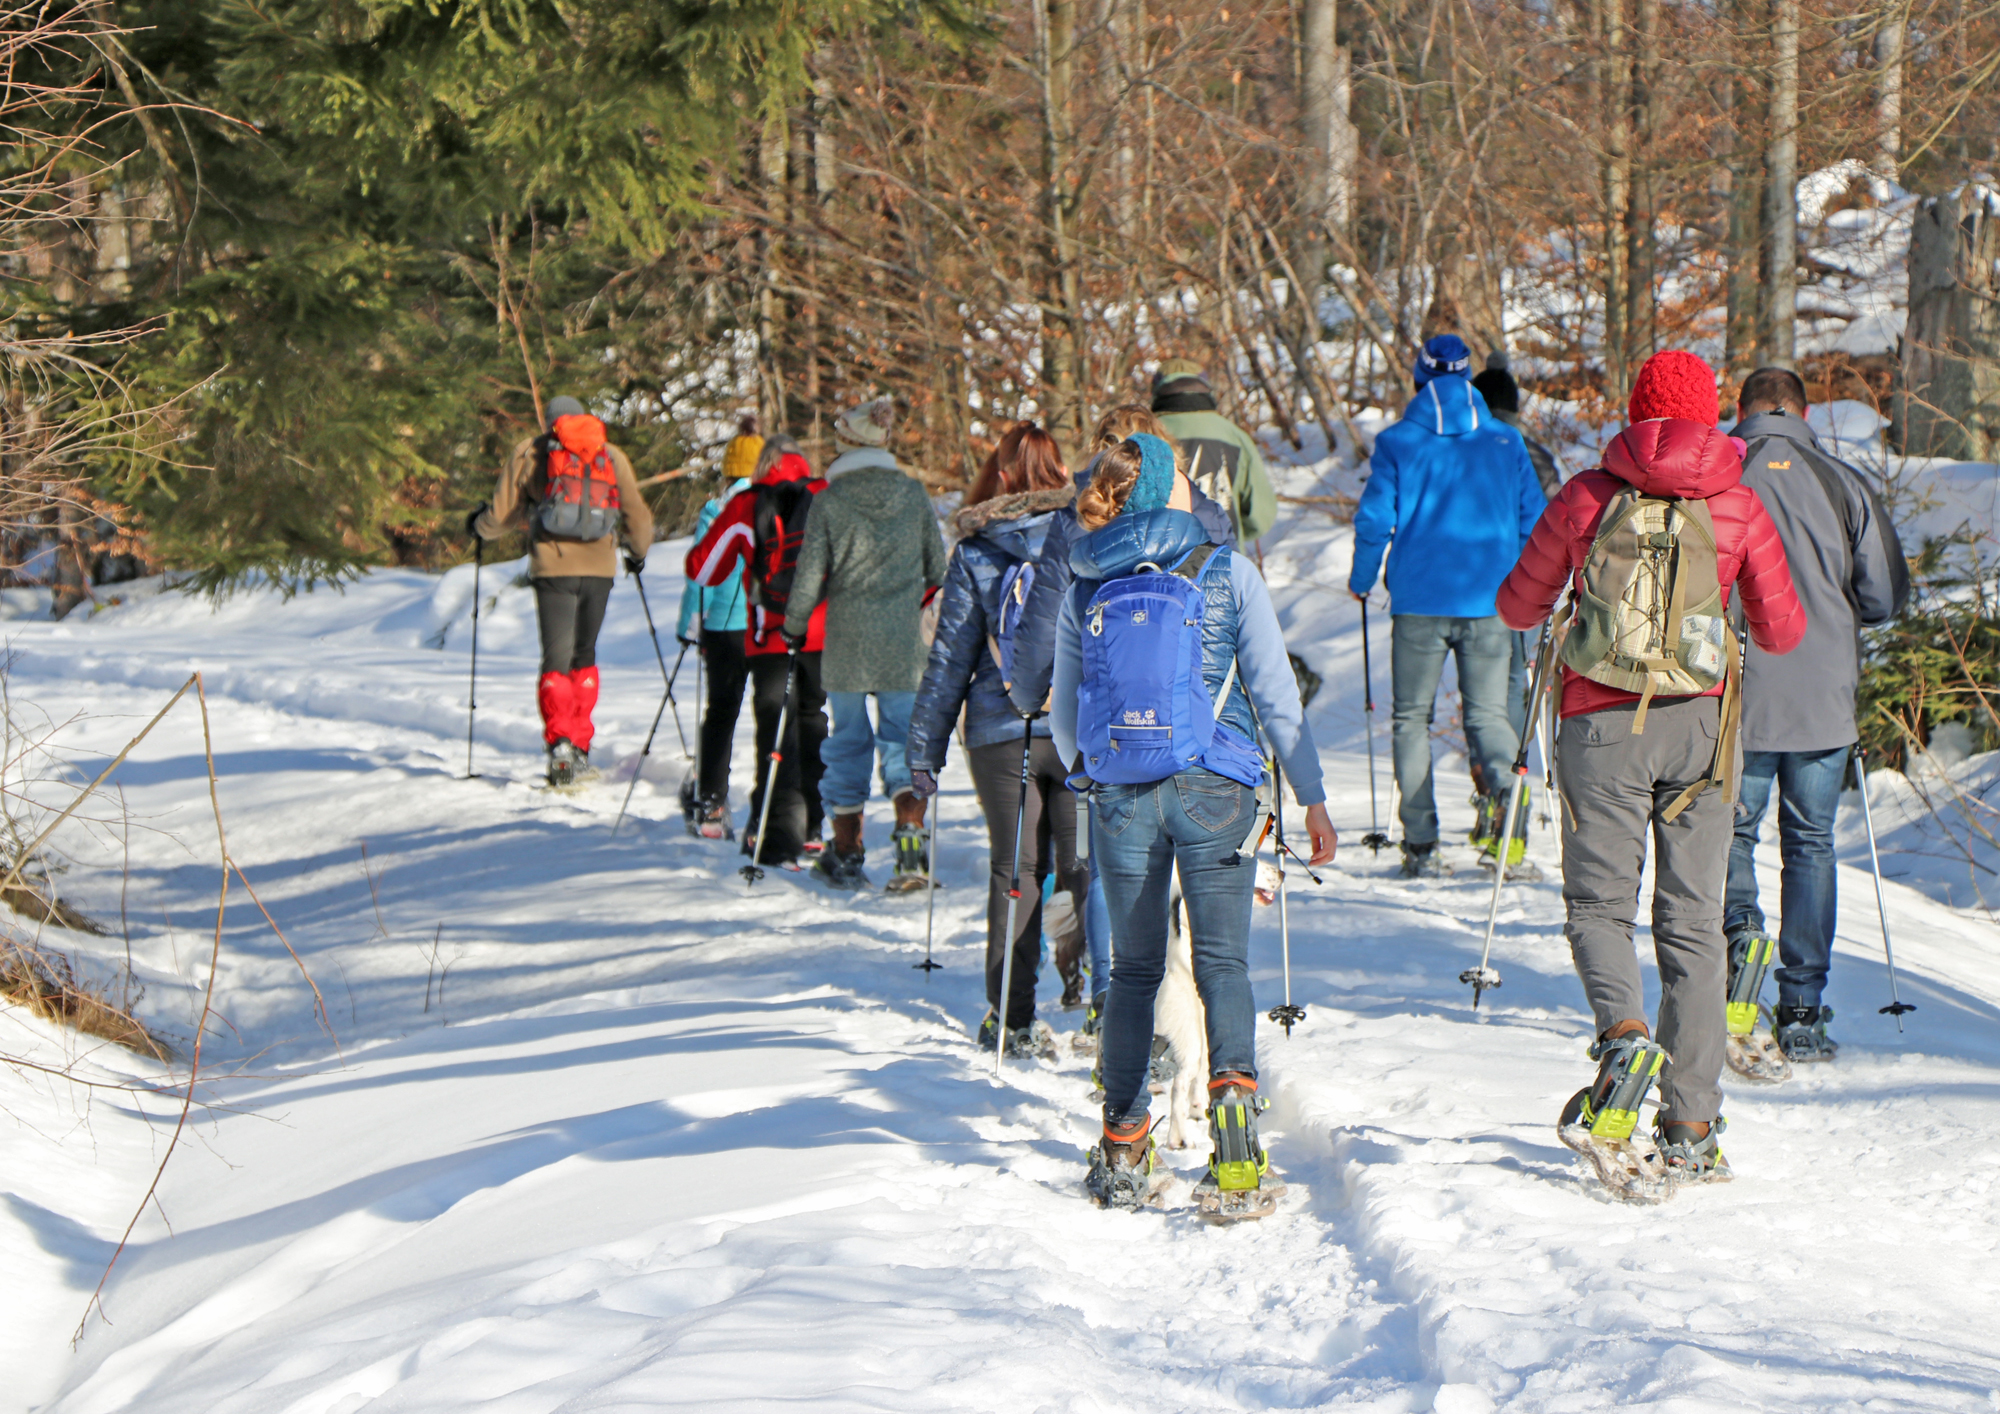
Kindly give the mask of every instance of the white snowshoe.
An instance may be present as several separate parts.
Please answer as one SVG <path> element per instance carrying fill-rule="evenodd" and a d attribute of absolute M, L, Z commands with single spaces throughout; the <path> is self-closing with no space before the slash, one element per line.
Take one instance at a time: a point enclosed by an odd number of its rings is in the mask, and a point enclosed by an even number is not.
<path fill-rule="evenodd" d="M 1641 1032 L 1592 1044 L 1590 1055 L 1601 1062 L 1597 1081 L 1572 1096 L 1558 1120 L 1558 1135 L 1563 1143 L 1588 1161 L 1609 1195 L 1626 1202 L 1657 1203 L 1671 1196 L 1666 1162 L 1655 1142 L 1641 1135 L 1638 1124 L 1640 1108 L 1667 1059 L 1665 1051 Z"/>
<path fill-rule="evenodd" d="M 1099 1207 L 1133 1211 L 1157 1204 L 1170 1178 L 1169 1173 L 1156 1164 L 1156 1149 L 1148 1127 L 1137 1140 L 1120 1141 L 1108 1135 L 1087 1152 L 1089 1167 L 1084 1180 L 1085 1191 Z M 1131 1150 L 1141 1141 L 1144 1148 L 1135 1156 Z"/>

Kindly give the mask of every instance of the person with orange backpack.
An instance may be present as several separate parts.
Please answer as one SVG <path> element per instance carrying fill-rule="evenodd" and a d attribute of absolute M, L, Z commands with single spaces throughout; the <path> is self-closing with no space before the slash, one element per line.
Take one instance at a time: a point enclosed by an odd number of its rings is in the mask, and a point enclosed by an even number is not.
<path fill-rule="evenodd" d="M 1694 353 L 1666 350 L 1647 359 L 1629 396 L 1629 425 L 1606 447 L 1600 466 L 1570 479 L 1549 504 L 1497 595 L 1497 611 L 1510 629 L 1529 630 L 1548 618 L 1567 584 L 1575 588 L 1560 644 L 1551 643 L 1537 679 L 1561 663 L 1557 767 L 1567 936 L 1592 1015 L 1597 1079 L 1570 1099 L 1558 1121 L 1559 1138 L 1590 1161 L 1609 1192 L 1630 1199 L 1655 1200 L 1680 1185 L 1731 1176 L 1718 1144 L 1725 1031 L 1724 891 L 1737 782 L 1741 657 L 1732 611 L 1765 654 L 1789 653 L 1807 628 L 1779 533 L 1757 494 L 1744 483 L 1740 445 L 1718 429 L 1717 375 Z M 1661 985 L 1657 1039 L 1649 1028 L 1633 925 L 1649 835 L 1656 855 L 1651 934 Z M 1662 1095 L 1653 1136 L 1635 1134 L 1642 1102 L 1657 1079 Z"/>
<path fill-rule="evenodd" d="M 588 756 L 595 735 L 592 715 L 600 690 L 595 651 L 623 541 L 625 567 L 640 575 L 653 534 L 653 519 L 625 453 L 608 442 L 605 426 L 575 398 L 561 395 L 547 403 L 547 430 L 517 445 L 499 476 L 492 500 L 467 517 L 468 534 L 488 541 L 511 531 L 526 531 L 540 632 L 541 658 L 537 697 L 548 754 L 546 780 L 552 788 L 573 785 L 589 769 Z"/>
<path fill-rule="evenodd" d="M 747 625 L 738 652 L 751 677 L 758 762 L 742 849 L 758 865 L 795 866 L 802 854 L 819 852 L 823 817 L 820 791 L 822 747 L 828 732 L 820 665 L 825 636 L 825 606 L 816 607 L 796 653 L 781 634 L 809 511 L 828 481 L 815 474 L 798 442 L 776 432 L 763 442 L 748 488 L 731 497 L 686 556 L 685 571 L 690 585 L 711 589 L 723 585 L 739 565 L 748 608 Z M 697 831 L 709 838 L 726 838 L 729 821 L 727 752 L 704 745 Z M 720 635 L 704 634 L 711 675 L 725 676 L 740 669 Z M 760 847 L 756 833 L 773 749 L 780 751 L 764 843 Z M 777 741 L 782 716 L 784 742 Z"/>

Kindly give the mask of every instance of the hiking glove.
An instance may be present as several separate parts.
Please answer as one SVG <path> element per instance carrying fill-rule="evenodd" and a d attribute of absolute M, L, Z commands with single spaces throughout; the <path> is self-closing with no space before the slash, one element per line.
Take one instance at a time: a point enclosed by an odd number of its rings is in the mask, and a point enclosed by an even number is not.
<path fill-rule="evenodd" d="M 911 772 L 911 793 L 920 801 L 925 801 L 938 793 L 938 784 L 935 774 L 929 771 L 918 769 Z"/>
<path fill-rule="evenodd" d="M 466 532 L 469 538 L 476 539 L 480 538 L 476 527 L 478 519 L 488 510 L 487 504 L 483 503 L 468 514 L 465 523 Z"/>
<path fill-rule="evenodd" d="M 804 633 L 794 634 L 787 629 L 781 627 L 779 633 L 781 638 L 791 652 L 801 652 L 805 651 L 808 636 Z"/>
<path fill-rule="evenodd" d="M 628 552 L 624 558 L 625 567 L 631 575 L 638 576 L 642 574 L 645 566 L 645 556 Z"/>

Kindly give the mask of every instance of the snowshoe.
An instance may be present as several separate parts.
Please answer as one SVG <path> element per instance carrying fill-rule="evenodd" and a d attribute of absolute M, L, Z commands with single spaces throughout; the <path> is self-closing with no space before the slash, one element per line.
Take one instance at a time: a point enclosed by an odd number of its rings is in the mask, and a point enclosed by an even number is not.
<path fill-rule="evenodd" d="M 1726 1011 L 1726 1062 L 1732 1072 L 1750 1081 L 1775 1084 L 1791 1077 L 1791 1064 L 1773 1034 L 1758 1034 L 1759 1018 L 1769 1020 L 1771 1014 L 1760 1004 L 1759 993 L 1776 955 L 1776 940 L 1755 932 L 1744 932 L 1729 940 L 1729 976 Z"/>
<path fill-rule="evenodd" d="M 1071 1043 L 1072 1053 L 1079 1055 L 1095 1055 L 1098 1051 L 1105 999 L 1102 995 L 1091 1000 L 1084 1018 L 1077 1032 L 1073 1033 Z"/>
<path fill-rule="evenodd" d="M 1169 1176 L 1156 1165 L 1155 1145 L 1150 1133 L 1150 1120 L 1142 1120 L 1135 1131 L 1117 1130 L 1107 1123 L 1101 1143 L 1088 1151 L 1089 1169 L 1084 1180 L 1086 1191 L 1099 1207 L 1136 1211 L 1153 1202 Z"/>
<path fill-rule="evenodd" d="M 1400 846 L 1402 857 L 1400 877 L 1404 879 L 1435 878 L 1443 877 L 1447 871 L 1434 843 L 1428 844 L 1413 844 L 1404 840 Z"/>
<path fill-rule="evenodd" d="M 1172 1083 L 1178 1075 L 1179 1065 L 1171 1050 L 1167 1037 L 1156 1034 L 1152 1039 L 1147 1074 L 1148 1093 L 1163 1093 Z"/>
<path fill-rule="evenodd" d="M 1003 1046 L 1003 1054 L 1010 1059 L 1028 1059 L 1055 1060 L 1058 1055 L 1054 1032 L 1046 1022 L 1036 1019 L 1026 1027 L 1008 1029 Z M 996 1047 L 997 1014 L 990 1007 L 976 1034 L 976 1043 L 983 1052 L 990 1052 Z"/>
<path fill-rule="evenodd" d="M 1506 870 L 1506 879 L 1511 882 L 1535 883 L 1543 881 L 1544 873 L 1538 865 L 1525 859 L 1526 841 L 1517 839 L 1510 842 Z M 1480 868 L 1490 873 L 1496 868 L 1495 854 L 1489 850 L 1481 855 L 1478 861 Z"/>
<path fill-rule="evenodd" d="M 1268 1104 L 1257 1095 L 1255 1080 L 1243 1075 L 1225 1074 L 1210 1081 L 1209 1119 L 1213 1148 L 1206 1175 L 1195 1185 L 1194 1194 L 1201 1219 L 1217 1225 L 1260 1219 L 1273 1213 L 1286 1185 L 1271 1176 L 1269 1158 L 1258 1140 L 1257 1115 Z"/>
<path fill-rule="evenodd" d="M 1655 1134 L 1655 1143 L 1670 1185 L 1674 1187 L 1731 1181 L 1733 1173 L 1719 1147 L 1719 1135 L 1727 1128 L 1727 1121 L 1719 1116 L 1700 1134 L 1693 1124 L 1659 1120 Z"/>
<path fill-rule="evenodd" d="M 1469 841 L 1476 850 L 1489 850 L 1499 831 L 1500 825 L 1499 817 L 1504 812 L 1504 799 L 1486 791 L 1476 791 L 1469 800 L 1475 811 L 1474 825 L 1469 833 Z"/>
<path fill-rule="evenodd" d="M 894 858 L 893 874 L 885 885 L 885 891 L 895 893 L 922 891 L 929 881 L 924 832 L 920 825 L 900 824 L 893 829 L 891 842 Z"/>
<path fill-rule="evenodd" d="M 835 890 L 856 891 L 866 888 L 868 884 L 863 868 L 865 856 L 861 851 L 845 855 L 833 849 L 823 849 L 811 867 L 811 875 Z"/>
<path fill-rule="evenodd" d="M 1826 1024 L 1834 1017 L 1831 1007 L 1808 1007 L 1779 1005 L 1774 1014 L 1773 1027 L 1777 1045 L 1789 1061 L 1797 1063 L 1827 1062 L 1836 1058 L 1839 1047 L 1826 1033 Z"/>
<path fill-rule="evenodd" d="M 1641 1031 L 1593 1043 L 1588 1054 L 1601 1062 L 1598 1077 L 1592 1085 L 1576 1093 L 1565 1106 L 1557 1124 L 1561 1141 L 1588 1161 L 1610 1195 L 1629 1202 L 1659 1202 L 1669 1196 L 1664 1162 L 1655 1144 L 1634 1137 L 1642 1104 L 1668 1058 L 1664 1050 Z"/>
<path fill-rule="evenodd" d="M 576 752 L 572 743 L 565 738 L 559 738 L 549 745 L 546 772 L 546 783 L 549 788 L 559 790 L 574 785 L 576 770 Z"/>

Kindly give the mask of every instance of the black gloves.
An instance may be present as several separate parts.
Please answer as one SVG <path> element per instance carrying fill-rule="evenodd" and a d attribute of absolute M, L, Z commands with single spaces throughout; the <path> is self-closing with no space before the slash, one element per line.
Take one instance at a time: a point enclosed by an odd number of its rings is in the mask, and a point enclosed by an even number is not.
<path fill-rule="evenodd" d="M 780 636 L 790 652 L 797 653 L 805 651 L 808 636 L 804 633 L 794 634 L 782 626 L 779 631 Z"/>
<path fill-rule="evenodd" d="M 624 557 L 624 564 L 629 573 L 634 576 L 642 575 L 645 564 L 645 556 L 628 551 Z"/>
<path fill-rule="evenodd" d="M 465 521 L 465 530 L 469 538 L 478 539 L 479 535 L 476 526 L 477 521 L 488 509 L 487 504 L 483 503 L 468 514 Z"/>

